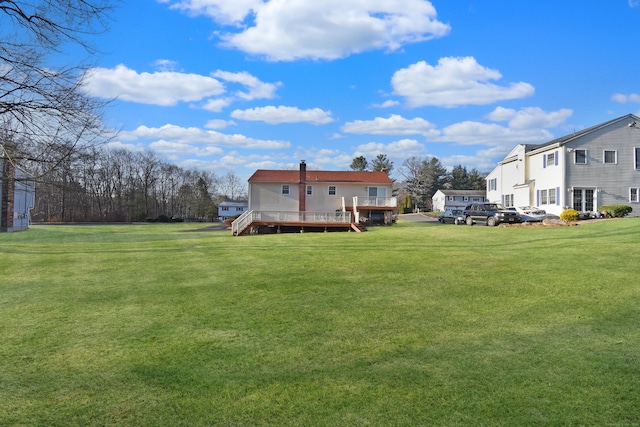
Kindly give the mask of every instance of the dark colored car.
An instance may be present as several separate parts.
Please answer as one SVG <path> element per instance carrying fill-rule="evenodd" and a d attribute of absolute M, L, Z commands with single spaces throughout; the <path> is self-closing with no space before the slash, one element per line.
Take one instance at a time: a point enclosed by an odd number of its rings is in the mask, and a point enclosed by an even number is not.
<path fill-rule="evenodd" d="M 462 209 L 448 209 L 438 216 L 438 221 L 443 224 L 452 223 L 457 225 L 461 224 L 465 224 L 465 221 Z"/>
<path fill-rule="evenodd" d="M 520 215 L 516 211 L 508 210 L 498 203 L 474 203 L 465 207 L 463 214 L 467 225 L 472 225 L 475 223 L 483 223 L 489 226 L 495 226 L 501 223 L 520 223 L 522 220 Z"/>

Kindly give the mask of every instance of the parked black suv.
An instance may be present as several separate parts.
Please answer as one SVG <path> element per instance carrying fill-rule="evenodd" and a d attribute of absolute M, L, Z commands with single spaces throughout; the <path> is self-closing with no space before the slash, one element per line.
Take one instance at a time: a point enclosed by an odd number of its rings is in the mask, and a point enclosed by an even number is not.
<path fill-rule="evenodd" d="M 465 207 L 463 214 L 467 225 L 472 225 L 481 222 L 489 226 L 494 226 L 500 223 L 521 223 L 521 216 L 516 212 L 505 209 L 501 204 L 495 203 L 474 203 Z"/>

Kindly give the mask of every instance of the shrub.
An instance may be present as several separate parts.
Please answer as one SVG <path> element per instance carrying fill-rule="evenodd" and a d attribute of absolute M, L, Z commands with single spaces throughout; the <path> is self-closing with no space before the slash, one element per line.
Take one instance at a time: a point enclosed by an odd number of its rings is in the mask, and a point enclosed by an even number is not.
<path fill-rule="evenodd" d="M 579 216 L 579 212 L 574 209 L 565 209 L 560 215 L 560 219 L 567 222 L 570 221 L 574 221 L 578 220 Z"/>
<path fill-rule="evenodd" d="M 599 210 L 607 216 L 614 217 L 623 217 L 627 215 L 632 212 L 632 207 L 627 205 L 609 205 L 605 206 L 602 206 Z"/>

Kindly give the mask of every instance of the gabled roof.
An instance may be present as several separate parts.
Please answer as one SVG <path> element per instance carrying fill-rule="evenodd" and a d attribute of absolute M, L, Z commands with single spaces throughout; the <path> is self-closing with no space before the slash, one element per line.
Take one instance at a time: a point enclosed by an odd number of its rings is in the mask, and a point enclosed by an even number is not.
<path fill-rule="evenodd" d="M 219 202 L 219 206 L 238 207 L 243 207 L 248 205 L 248 201 L 244 200 L 240 200 L 232 201 L 226 200 L 220 203 Z"/>
<path fill-rule="evenodd" d="M 320 171 L 306 170 L 306 181 L 310 184 L 314 182 L 333 183 L 350 183 L 373 184 L 383 184 L 388 185 L 393 183 L 386 173 L 382 171 L 373 172 L 361 171 Z M 300 170 L 257 170 L 248 180 L 249 183 L 255 183 L 259 182 L 270 183 L 300 183 Z"/>
<path fill-rule="evenodd" d="M 526 152 L 533 151 L 557 144 L 560 146 L 564 145 L 574 139 L 578 138 L 615 123 L 622 121 L 634 122 L 635 121 L 640 121 L 640 118 L 632 114 L 628 114 L 611 120 L 588 128 L 580 131 L 575 132 L 542 144 L 536 145 L 526 145 Z"/>

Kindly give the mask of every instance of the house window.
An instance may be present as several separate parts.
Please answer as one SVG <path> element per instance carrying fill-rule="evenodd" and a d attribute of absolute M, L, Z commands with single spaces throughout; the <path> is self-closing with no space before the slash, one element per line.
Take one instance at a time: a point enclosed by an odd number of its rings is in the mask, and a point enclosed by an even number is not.
<path fill-rule="evenodd" d="M 514 205 L 514 195 L 512 194 L 507 194 L 509 195 L 504 195 L 504 201 L 503 203 L 505 207 L 510 207 Z"/>
<path fill-rule="evenodd" d="M 336 186 L 329 186 L 328 189 L 328 195 L 331 196 L 335 196 L 336 194 Z"/>
<path fill-rule="evenodd" d="M 497 190 L 497 178 L 493 178 L 493 179 L 488 180 L 488 191 L 493 191 Z"/>
<path fill-rule="evenodd" d="M 555 189 L 549 189 L 548 192 L 548 204 L 551 205 L 555 205 L 556 203 L 556 193 Z"/>
<path fill-rule="evenodd" d="M 227 206 L 221 206 L 221 211 L 229 211 L 229 207 Z"/>
<path fill-rule="evenodd" d="M 635 157 L 634 160 L 635 168 L 636 170 L 640 170 L 640 148 L 636 148 L 634 149 L 635 153 Z"/>
<path fill-rule="evenodd" d="M 575 164 L 585 164 L 587 163 L 587 159 L 586 150 L 575 150 L 574 155 L 574 160 Z"/>
<path fill-rule="evenodd" d="M 617 162 L 617 151 L 609 150 L 605 150 L 604 153 L 604 158 L 603 160 L 605 164 L 616 164 Z"/>
<path fill-rule="evenodd" d="M 447 196 L 447 200 L 452 201 L 456 200 L 455 199 L 455 197 L 453 196 Z"/>
<path fill-rule="evenodd" d="M 640 189 L 638 188 L 630 188 L 629 191 L 629 201 L 632 202 L 636 202 L 636 203 L 640 202 L 639 196 L 640 192 Z"/>
<path fill-rule="evenodd" d="M 557 153 L 553 152 L 545 155 L 545 166 L 551 166 L 556 164 L 556 154 Z"/>
<path fill-rule="evenodd" d="M 313 193 L 313 186 L 309 185 L 307 185 L 306 188 L 306 194 L 308 195 L 312 195 Z"/>
<path fill-rule="evenodd" d="M 540 191 L 540 203 L 544 205 L 548 204 L 548 191 L 545 189 Z"/>
<path fill-rule="evenodd" d="M 284 195 L 290 195 L 290 186 L 286 184 L 281 186 L 281 194 Z"/>

